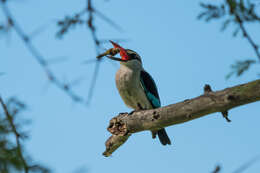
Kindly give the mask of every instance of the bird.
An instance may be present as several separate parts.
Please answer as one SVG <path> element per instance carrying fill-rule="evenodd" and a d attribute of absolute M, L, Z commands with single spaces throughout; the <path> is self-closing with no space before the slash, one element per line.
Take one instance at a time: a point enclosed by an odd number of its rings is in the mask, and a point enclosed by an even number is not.
<path fill-rule="evenodd" d="M 120 67 L 116 73 L 116 86 L 122 99 L 126 105 L 134 110 L 130 114 L 136 111 L 151 109 L 161 107 L 161 104 L 159 96 L 157 87 L 153 79 L 149 73 L 144 70 L 141 57 L 134 51 L 129 49 L 125 49 L 118 44 L 112 41 L 110 41 L 114 47 L 114 49 L 118 50 L 121 58 L 114 57 L 109 59 L 120 61 Z M 162 145 L 170 145 L 171 142 L 164 128 L 160 128 L 162 129 L 152 131 L 152 138 L 154 138 L 158 135 L 160 141 Z"/>

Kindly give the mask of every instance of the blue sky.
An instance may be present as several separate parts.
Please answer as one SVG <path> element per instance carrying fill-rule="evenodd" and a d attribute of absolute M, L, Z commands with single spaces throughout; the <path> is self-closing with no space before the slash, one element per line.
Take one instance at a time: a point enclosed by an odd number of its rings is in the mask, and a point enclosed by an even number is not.
<path fill-rule="evenodd" d="M 1 95 L 5 98 L 16 96 L 27 104 L 29 108 L 22 117 L 33 120 L 26 128 L 30 133 L 30 139 L 25 143 L 27 151 L 32 155 L 35 160 L 45 164 L 58 173 L 69 173 L 84 166 L 90 172 L 121 172 L 122 170 L 126 173 L 139 172 L 157 173 L 162 172 L 211 172 L 218 163 L 223 167 L 223 173 L 232 172 L 244 163 L 259 154 L 260 140 L 258 136 L 259 128 L 259 103 L 254 103 L 231 110 L 229 115 L 233 123 L 228 123 L 217 113 L 179 125 L 168 127 L 167 131 L 172 141 L 172 146 L 161 146 L 158 140 L 152 140 L 150 132 L 142 132 L 134 135 L 109 158 L 102 157 L 102 153 L 105 149 L 104 143 L 110 135 L 106 130 L 109 120 L 120 112 L 131 111 L 123 103 L 116 89 L 114 77 L 119 65 L 108 60 L 104 60 L 101 64 L 96 86 L 91 104 L 87 107 L 75 103 L 64 93 L 48 82 L 47 78 L 43 70 L 28 51 L 15 32 L 11 31 L 8 35 L 1 35 L 0 45 L 1 55 L 0 71 L 5 73 L 1 78 L 0 87 Z M 210 84 L 213 90 L 218 90 L 257 79 L 258 68 L 254 67 L 241 77 L 226 80 L 225 76 L 230 72 L 230 65 L 236 61 L 256 56 L 246 40 L 232 37 L 232 28 L 220 33 L 220 21 L 206 23 L 195 18 L 201 10 L 198 0 L 188 1 L 175 1 L 167 0 L 162 2 L 154 1 L 112 1 L 96 0 L 93 5 L 109 17 L 123 28 L 123 32 L 119 32 L 98 17 L 95 21 L 98 37 L 108 39 L 129 39 L 121 45 L 136 51 L 142 56 L 144 67 L 155 79 L 163 105 L 167 105 L 203 94 L 203 84 Z M 61 80 L 70 81 L 79 77 L 84 79 L 80 85 L 75 86 L 75 91 L 85 98 L 87 97 L 91 79 L 94 71 L 95 64 L 84 65 L 83 61 L 94 59 L 96 54 L 93 42 L 89 31 L 84 27 L 78 27 L 72 30 L 61 40 L 56 38 L 55 34 L 58 30 L 55 21 L 80 10 L 85 6 L 85 0 L 72 1 L 51 0 L 39 1 L 26 0 L 28 1 L 10 1 L 9 7 L 19 23 L 27 33 L 31 33 L 40 26 L 45 26 L 46 30 L 32 39 L 35 45 L 47 59 L 63 56 L 67 58 L 65 62 L 50 66 Z M 256 40 L 260 42 L 258 30 L 259 26 L 253 26 L 249 28 Z M 260 162 L 249 168 L 246 172 L 257 172 L 260 168 Z M 105 48 L 111 48 L 108 43 Z M 4 14 L 0 13 L 1 19 Z"/>

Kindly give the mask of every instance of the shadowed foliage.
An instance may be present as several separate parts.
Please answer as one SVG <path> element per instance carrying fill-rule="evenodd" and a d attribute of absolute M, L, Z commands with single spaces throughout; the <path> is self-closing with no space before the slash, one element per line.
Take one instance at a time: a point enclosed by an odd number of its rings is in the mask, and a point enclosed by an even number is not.
<path fill-rule="evenodd" d="M 38 164 L 36 164 L 31 160 L 29 155 L 27 155 L 22 144 L 22 142 L 26 139 L 28 135 L 22 129 L 24 123 L 20 116 L 22 112 L 26 109 L 26 105 L 22 102 L 15 98 L 11 98 L 5 103 L 3 99 L 0 96 L 0 155 L 0 173 L 7 173 L 17 171 L 25 172 L 26 173 L 31 172 L 35 172 L 48 173 L 49 171 L 48 169 Z"/>
<path fill-rule="evenodd" d="M 260 58 L 259 45 L 255 42 L 253 38 L 249 33 L 247 29 L 250 25 L 249 24 L 255 23 L 260 24 L 260 17 L 258 13 L 259 11 L 259 5 L 255 4 L 255 1 L 246 0 L 223 0 L 223 2 L 218 4 L 206 3 L 201 3 L 200 6 L 202 7 L 203 11 L 198 15 L 198 19 L 203 20 L 207 22 L 218 19 L 218 20 L 222 19 L 222 24 L 221 31 L 223 31 L 227 28 L 232 25 L 234 27 L 233 36 L 235 37 L 240 33 L 249 43 L 253 49 L 255 53 L 257 60 L 253 60 L 249 59 L 237 61 L 235 64 L 231 65 L 231 72 L 227 76 L 228 79 L 233 75 L 240 76 L 246 71 L 254 64 L 258 64 L 259 66 Z"/>

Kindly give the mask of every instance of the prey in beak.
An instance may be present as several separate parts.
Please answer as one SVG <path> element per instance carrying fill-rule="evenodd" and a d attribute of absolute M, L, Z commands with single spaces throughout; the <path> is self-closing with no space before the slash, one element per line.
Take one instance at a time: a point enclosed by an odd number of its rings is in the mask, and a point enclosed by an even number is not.
<path fill-rule="evenodd" d="M 114 48 L 109 49 L 105 52 L 97 56 L 98 60 L 99 59 L 105 56 L 110 59 L 117 61 L 125 61 L 129 60 L 129 57 L 126 51 L 126 50 L 116 43 L 110 40 L 109 40 L 114 47 Z M 120 53 L 121 58 L 115 57 L 113 57 L 117 54 Z"/>

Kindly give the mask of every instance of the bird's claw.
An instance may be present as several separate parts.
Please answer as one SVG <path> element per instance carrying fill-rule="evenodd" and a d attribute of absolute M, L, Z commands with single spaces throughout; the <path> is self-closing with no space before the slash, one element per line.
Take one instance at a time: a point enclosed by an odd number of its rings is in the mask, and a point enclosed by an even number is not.
<path fill-rule="evenodd" d="M 118 114 L 120 115 L 127 114 L 127 112 L 122 112 L 120 113 Z"/>
<path fill-rule="evenodd" d="M 141 110 L 134 110 L 132 111 L 127 115 L 131 115 L 136 112 L 143 111 Z"/>
<path fill-rule="evenodd" d="M 134 110 L 130 112 L 129 115 L 131 115 L 136 111 Z"/>

